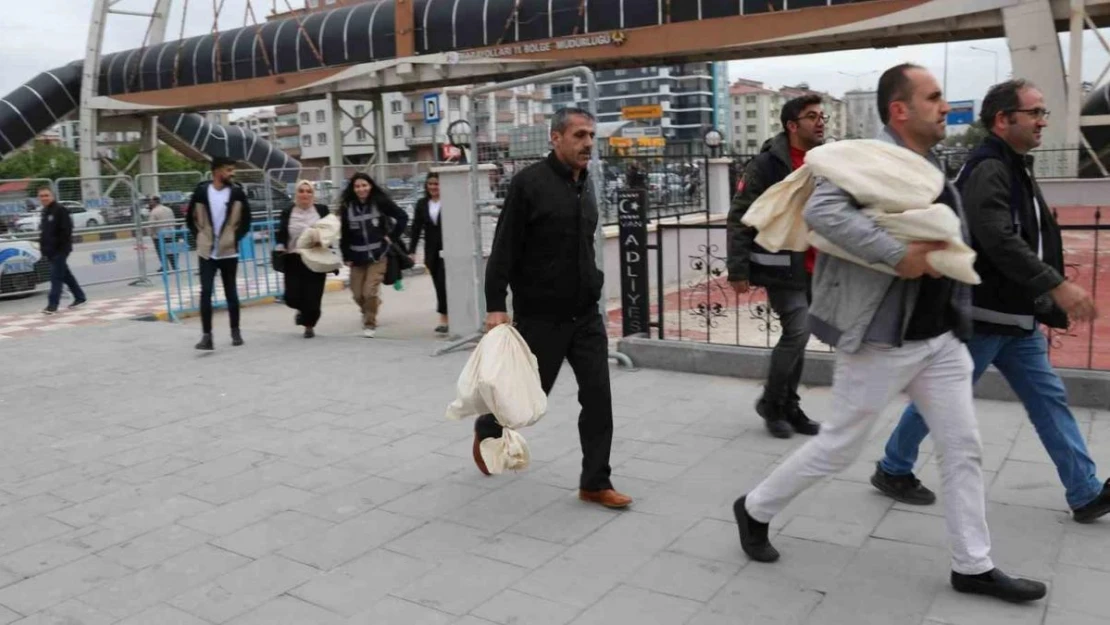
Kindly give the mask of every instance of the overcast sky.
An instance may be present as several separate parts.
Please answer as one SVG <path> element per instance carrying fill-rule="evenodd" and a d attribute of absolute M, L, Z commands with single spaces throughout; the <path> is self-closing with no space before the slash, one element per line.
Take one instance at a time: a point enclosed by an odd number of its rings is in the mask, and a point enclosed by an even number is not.
<path fill-rule="evenodd" d="M 0 74 L 0 95 L 8 93 L 39 72 L 57 67 L 82 57 L 86 43 L 92 0 L 0 0 L 4 6 L 0 14 L 0 58 L 4 62 Z M 912 61 L 930 68 L 941 79 L 944 73 L 944 45 L 932 44 L 880 50 L 865 50 L 737 61 L 730 63 L 730 78 L 747 78 L 764 81 L 770 88 L 807 81 L 812 88 L 827 91 L 838 96 L 853 88 L 872 88 L 881 70 L 897 62 Z M 998 52 L 998 79 L 1004 79 L 1010 74 L 1010 61 L 1004 38 L 950 44 L 948 48 L 948 99 L 953 100 L 978 99 L 995 79 L 995 55 L 975 50 L 972 46 Z M 134 48 L 142 45 L 148 18 L 113 15 L 108 21 L 104 44 L 107 52 Z M 184 35 L 189 36 L 211 31 L 213 24 L 212 3 L 205 0 L 193 0 L 184 21 Z M 1094 36 L 1089 33 L 1085 38 L 1084 80 L 1094 80 L 1109 58 Z M 219 24 L 220 30 L 243 26 L 247 0 L 222 0 L 224 7 Z M 259 22 L 275 6 L 284 11 L 287 2 L 294 6 L 303 6 L 303 0 L 252 0 Z M 176 39 L 182 31 L 183 0 L 174 0 L 166 39 Z M 139 11 L 148 10 L 154 0 L 120 0 L 116 9 Z M 841 74 L 873 72 L 859 77 Z M 1110 37 L 1110 29 L 1103 29 L 1104 35 Z"/>

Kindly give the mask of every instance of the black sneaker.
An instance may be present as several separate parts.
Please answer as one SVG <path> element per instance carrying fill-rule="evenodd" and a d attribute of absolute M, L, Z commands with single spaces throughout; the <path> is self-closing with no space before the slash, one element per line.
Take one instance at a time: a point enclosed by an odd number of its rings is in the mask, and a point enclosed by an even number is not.
<path fill-rule="evenodd" d="M 733 507 L 734 515 L 738 525 L 741 545 L 744 552 L 754 561 L 768 563 L 777 561 L 781 555 L 770 543 L 768 537 L 769 524 L 756 521 L 746 511 L 745 504 L 746 496 L 736 500 Z"/>
<path fill-rule="evenodd" d="M 209 333 L 204 333 L 202 337 L 201 341 L 196 344 L 195 349 L 205 351 L 210 351 L 214 350 L 214 345 L 212 335 Z"/>
<path fill-rule="evenodd" d="M 244 341 L 241 335 L 240 330 L 236 328 L 231 330 L 232 342 L 232 346 L 240 346 L 244 345 Z"/>
<path fill-rule="evenodd" d="M 951 585 L 959 592 L 992 596 L 1009 602 L 1018 603 L 1033 601 L 1041 599 L 1046 595 L 1047 589 L 1045 584 L 1036 581 L 1011 577 L 996 568 L 979 575 L 965 575 L 954 572 L 951 573 Z"/>
<path fill-rule="evenodd" d="M 315 337 L 315 333 L 313 328 L 311 327 L 306 327 L 304 331 L 304 338 L 309 339 L 313 338 Z"/>
<path fill-rule="evenodd" d="M 1089 503 L 1079 508 L 1073 510 L 1073 519 L 1079 523 L 1091 523 L 1110 512 L 1110 478 L 1104 484 L 1102 491 L 1096 499 Z"/>
<path fill-rule="evenodd" d="M 923 486 L 919 480 L 911 473 L 907 475 L 893 475 L 883 471 L 877 462 L 875 472 L 871 479 L 871 484 L 886 495 L 900 502 L 912 505 L 930 505 L 936 502 L 936 495 L 929 489 Z"/>
<path fill-rule="evenodd" d="M 77 309 L 83 306 L 87 303 L 87 299 L 79 299 L 81 300 L 76 300 L 67 307 L 72 310 Z"/>
<path fill-rule="evenodd" d="M 765 421 L 765 425 L 767 429 L 775 438 L 786 439 L 793 437 L 794 430 L 788 422 L 785 415 L 780 406 L 761 398 L 756 405 L 756 411 Z"/>
<path fill-rule="evenodd" d="M 786 420 L 796 433 L 811 436 L 818 435 L 820 428 L 820 423 L 810 420 L 797 402 L 791 402 L 785 406 L 783 411 L 785 414 Z"/>
<path fill-rule="evenodd" d="M 56 307 L 47 307 L 42 310 L 42 314 L 49 316 L 54 315 L 58 312 Z"/>

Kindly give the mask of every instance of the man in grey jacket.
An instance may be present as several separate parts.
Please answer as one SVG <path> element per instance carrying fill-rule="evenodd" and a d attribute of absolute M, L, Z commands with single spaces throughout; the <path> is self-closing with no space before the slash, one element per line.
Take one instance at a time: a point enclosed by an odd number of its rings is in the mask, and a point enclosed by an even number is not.
<path fill-rule="evenodd" d="M 780 556 L 768 539 L 768 522 L 804 490 L 855 461 L 884 408 L 904 389 L 914 400 L 931 430 L 940 453 L 948 539 L 952 557 L 951 585 L 958 591 L 990 595 L 1013 602 L 1042 599 L 1047 590 L 1041 582 L 1011 578 L 995 568 L 990 558 L 990 537 L 985 518 L 985 496 L 981 468 L 981 444 L 974 414 L 971 383 L 972 362 L 962 341 L 971 335 L 970 289 L 935 272 L 927 263 L 926 253 L 943 247 L 944 243 L 920 242 L 905 244 L 893 238 L 862 213 L 856 199 L 825 180 L 820 180 L 806 207 L 804 216 L 808 226 L 837 246 L 868 263 L 883 263 L 896 271 L 897 277 L 825 254 L 819 255 L 815 270 L 810 327 L 822 341 L 837 347 L 831 409 L 818 435 L 779 466 L 771 475 L 733 505 L 743 550 L 754 560 L 771 563 Z M 926 69 L 905 63 L 885 71 L 878 84 L 878 106 L 885 129 L 880 139 L 898 144 L 936 162 L 930 151 L 945 135 L 945 120 L 949 107 L 935 78 Z M 948 182 L 938 199 L 963 217 L 959 194 Z"/>

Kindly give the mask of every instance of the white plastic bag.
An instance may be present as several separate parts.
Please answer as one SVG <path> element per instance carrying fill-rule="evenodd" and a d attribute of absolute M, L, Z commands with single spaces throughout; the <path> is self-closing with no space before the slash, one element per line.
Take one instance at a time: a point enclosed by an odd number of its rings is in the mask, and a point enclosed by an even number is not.
<path fill-rule="evenodd" d="M 446 408 L 447 419 L 459 420 L 489 413 L 494 415 L 499 424 L 505 429 L 501 438 L 484 440 L 480 446 L 481 454 L 490 472 L 497 475 L 507 469 L 518 470 L 528 467 L 530 457 L 525 439 L 516 430 L 533 424 L 543 417 L 547 409 L 547 398 L 541 386 L 537 360 L 517 330 L 509 324 L 502 324 L 489 331 L 481 340 L 457 380 L 457 398 Z"/>

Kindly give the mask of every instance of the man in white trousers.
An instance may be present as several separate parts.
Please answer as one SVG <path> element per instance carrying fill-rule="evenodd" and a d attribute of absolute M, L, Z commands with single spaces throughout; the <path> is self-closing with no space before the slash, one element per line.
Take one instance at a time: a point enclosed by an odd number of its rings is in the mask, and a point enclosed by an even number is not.
<path fill-rule="evenodd" d="M 972 400 L 972 361 L 963 341 L 971 335 L 970 289 L 935 272 L 926 262 L 927 252 L 943 247 L 944 243 L 901 243 L 860 212 L 860 205 L 848 194 L 825 180 L 820 180 L 804 211 L 807 225 L 823 237 L 858 258 L 894 268 L 898 277 L 820 253 L 815 269 L 810 324 L 814 335 L 837 348 L 830 412 L 817 437 L 799 449 L 734 506 L 743 550 L 755 561 L 774 562 L 780 555 L 768 540 L 768 524 L 791 500 L 824 477 L 843 470 L 856 460 L 883 409 L 904 390 L 920 409 L 934 436 L 945 495 L 947 532 L 952 558 L 951 584 L 957 591 L 983 594 L 1018 603 L 1044 598 L 1046 585 L 1035 581 L 1011 578 L 995 568 L 990 558 L 990 537 L 985 518 L 985 497 L 981 466 L 981 446 Z M 911 149 L 939 166 L 929 150 L 945 137 L 945 118 L 950 109 L 935 78 L 924 68 L 905 64 L 888 69 L 878 81 L 878 108 L 885 127 L 880 139 Z M 936 201 L 952 208 L 964 220 L 958 192 L 948 182 Z"/>

